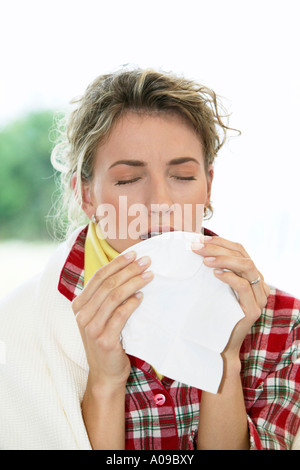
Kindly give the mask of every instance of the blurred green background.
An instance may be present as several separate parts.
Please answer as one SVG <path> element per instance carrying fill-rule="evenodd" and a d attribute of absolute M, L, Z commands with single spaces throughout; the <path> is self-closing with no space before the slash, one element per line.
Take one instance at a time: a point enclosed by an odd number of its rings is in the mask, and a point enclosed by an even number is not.
<path fill-rule="evenodd" d="M 55 112 L 50 110 L 42 110 L 28 113 L 4 125 L 0 130 L 0 264 L 2 268 L 0 272 L 0 300 L 17 286 L 43 269 L 57 245 L 56 234 L 52 221 L 54 202 L 59 195 L 56 182 L 55 173 L 50 160 L 52 150 L 54 146 L 53 138 L 56 134 L 54 127 Z"/>
<path fill-rule="evenodd" d="M 36 112 L 32 112 L 8 124 L 0 130 L 0 241 L 13 239 L 33 241 L 37 240 L 44 241 L 52 239 L 51 224 L 47 218 L 53 204 L 53 199 L 56 188 L 53 168 L 50 161 L 51 151 L 54 145 L 51 141 L 51 130 L 53 126 L 54 112 L 50 110 L 45 110 Z"/>

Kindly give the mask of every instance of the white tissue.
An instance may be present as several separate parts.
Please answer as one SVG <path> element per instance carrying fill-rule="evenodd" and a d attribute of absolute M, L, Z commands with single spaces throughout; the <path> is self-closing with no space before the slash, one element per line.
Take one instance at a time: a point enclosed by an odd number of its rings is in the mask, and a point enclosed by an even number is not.
<path fill-rule="evenodd" d="M 191 250 L 191 242 L 200 239 L 200 234 L 177 231 L 164 233 L 143 241 L 125 250 L 122 254 L 133 249 L 137 254 L 137 258 L 146 255 L 150 256 L 152 262 L 149 270 L 153 271 L 154 279 L 142 289 L 144 297 L 140 305 L 132 314 L 122 331 L 122 342 L 126 353 L 139 358 L 150 364 L 160 373 L 172 379 L 211 393 L 217 393 L 223 375 L 223 363 L 221 355 L 237 322 L 243 318 L 244 314 L 232 289 L 214 276 L 213 269 L 204 265 L 202 257 Z"/>

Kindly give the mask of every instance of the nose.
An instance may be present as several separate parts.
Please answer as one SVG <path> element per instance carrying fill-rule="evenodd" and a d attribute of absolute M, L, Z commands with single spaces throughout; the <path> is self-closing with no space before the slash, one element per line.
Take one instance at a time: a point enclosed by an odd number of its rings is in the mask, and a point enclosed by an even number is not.
<path fill-rule="evenodd" d="M 173 205 L 169 206 L 167 203 L 163 203 L 161 204 L 151 204 L 150 209 L 150 211 L 151 215 L 155 215 L 161 213 L 162 215 L 167 214 L 173 211 Z"/>
<path fill-rule="evenodd" d="M 149 189 L 149 205 L 150 213 L 154 215 L 158 213 L 167 214 L 173 210 L 174 202 L 166 183 L 163 178 L 159 179 L 157 177 L 152 183 Z"/>

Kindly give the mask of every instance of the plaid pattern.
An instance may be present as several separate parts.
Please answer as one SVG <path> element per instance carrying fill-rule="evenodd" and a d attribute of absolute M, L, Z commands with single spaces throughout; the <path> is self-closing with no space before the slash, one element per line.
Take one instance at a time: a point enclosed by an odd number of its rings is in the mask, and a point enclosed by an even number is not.
<path fill-rule="evenodd" d="M 59 292 L 72 301 L 83 289 L 84 285 L 84 250 L 86 235 L 87 237 L 88 226 L 86 226 L 79 234 L 67 258 L 60 276 L 58 288 Z"/>
<path fill-rule="evenodd" d="M 240 355 L 242 366 L 241 376 L 248 421 L 251 449 L 289 449 L 300 425 L 300 301 L 285 293 L 272 288 L 268 300 L 268 304 L 244 341 Z M 201 397 L 201 391 L 165 377 L 160 381 L 152 367 L 140 359 L 130 356 L 132 366 L 126 389 L 126 449 L 177 450 L 196 449 L 198 423 Z M 78 236 L 63 267 L 58 286 L 60 292 L 72 301 L 83 288 L 84 270 L 84 245 L 87 232 L 86 226 Z M 163 402 L 157 401 L 157 395 L 163 396 Z M 207 230 L 205 234 L 215 234 Z"/>
<path fill-rule="evenodd" d="M 132 366 L 126 389 L 126 449 L 143 450 L 176 450 L 180 449 L 191 450 L 195 448 L 199 418 L 199 410 L 201 391 L 177 382 L 165 377 L 160 381 L 151 366 L 145 362 L 129 355 Z M 166 401 L 161 405 L 155 403 L 155 396 L 162 394 Z"/>
<path fill-rule="evenodd" d="M 266 307 L 262 312 L 260 319 L 253 326 L 250 334 L 246 337 L 241 350 L 242 378 L 245 402 L 248 415 L 249 428 L 251 432 L 253 446 L 259 449 L 289 449 L 297 432 L 300 420 L 300 317 L 299 313 L 300 301 L 277 289 L 272 289 Z"/>

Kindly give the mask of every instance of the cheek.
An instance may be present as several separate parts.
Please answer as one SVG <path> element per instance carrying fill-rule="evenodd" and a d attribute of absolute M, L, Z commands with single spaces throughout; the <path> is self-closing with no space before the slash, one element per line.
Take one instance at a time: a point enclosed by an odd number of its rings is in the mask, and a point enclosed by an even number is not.
<path fill-rule="evenodd" d="M 180 199 L 178 211 L 175 211 L 175 215 L 174 224 L 176 228 L 180 228 L 180 218 L 183 231 L 200 233 L 202 226 L 203 222 L 204 210 L 207 199 L 207 185 L 200 185 L 191 189 L 183 191 L 182 195 Z"/>
<path fill-rule="evenodd" d="M 206 205 L 208 193 L 206 185 L 199 185 L 199 186 L 195 184 L 193 187 L 191 185 L 182 190 L 181 194 L 180 194 L 172 199 L 183 207 L 186 206 L 195 216 L 196 207 L 199 205 Z"/>
<path fill-rule="evenodd" d="M 176 206 L 174 214 L 174 228 L 178 230 L 182 230 L 188 232 L 195 232 L 200 233 L 201 231 L 203 219 L 204 209 L 204 203 L 193 203 L 187 202 L 189 203 L 184 203 Z"/>
<path fill-rule="evenodd" d="M 120 247 L 124 249 L 127 247 L 126 240 L 139 241 L 140 234 L 148 230 L 148 211 L 146 205 L 137 202 L 137 198 L 130 198 L 124 195 L 123 196 L 115 195 L 110 192 L 97 200 L 97 219 L 101 228 L 102 234 L 107 240 L 111 241 L 113 240 L 118 241 L 117 250 L 120 251 Z"/>

